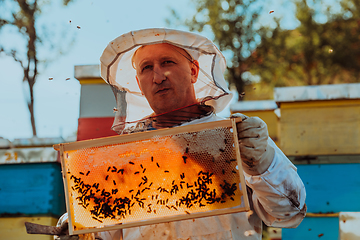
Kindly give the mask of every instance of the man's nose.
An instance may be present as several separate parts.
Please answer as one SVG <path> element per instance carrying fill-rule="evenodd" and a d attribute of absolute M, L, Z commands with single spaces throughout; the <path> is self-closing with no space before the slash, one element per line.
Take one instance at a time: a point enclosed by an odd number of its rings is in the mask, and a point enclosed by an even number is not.
<path fill-rule="evenodd" d="M 162 82 L 166 80 L 165 72 L 164 69 L 161 68 L 161 66 L 155 65 L 153 70 L 154 72 L 153 78 L 153 82 L 157 84 L 161 84 Z"/>

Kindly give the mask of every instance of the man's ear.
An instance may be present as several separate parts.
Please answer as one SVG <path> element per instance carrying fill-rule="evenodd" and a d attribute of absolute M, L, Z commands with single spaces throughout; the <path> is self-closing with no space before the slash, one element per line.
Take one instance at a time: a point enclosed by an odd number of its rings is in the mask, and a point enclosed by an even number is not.
<path fill-rule="evenodd" d="M 140 82 L 137 75 L 135 76 L 136 78 L 136 80 L 139 88 L 142 94 L 144 95 L 141 88 Z"/>
<path fill-rule="evenodd" d="M 193 60 L 191 64 L 191 78 L 192 76 L 191 81 L 192 83 L 196 83 L 198 77 L 199 69 L 199 64 L 197 60 Z"/>

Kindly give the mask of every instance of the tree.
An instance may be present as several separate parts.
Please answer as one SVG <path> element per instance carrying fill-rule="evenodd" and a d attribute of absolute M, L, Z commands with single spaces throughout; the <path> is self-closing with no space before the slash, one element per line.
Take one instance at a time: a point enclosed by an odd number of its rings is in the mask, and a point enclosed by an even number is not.
<path fill-rule="evenodd" d="M 257 46 L 257 38 L 259 39 L 259 32 L 265 29 L 256 23 L 262 10 L 261 4 L 256 0 L 196 0 L 196 13 L 191 20 L 185 21 L 185 25 L 189 27 L 191 31 L 195 30 L 201 32 L 206 28 L 210 28 L 214 36 L 214 41 L 219 47 L 221 51 L 231 54 L 231 59 L 228 63 L 227 76 L 229 83 L 234 85 L 239 93 L 242 93 L 246 82 L 243 78 L 243 73 L 248 70 L 244 62 L 248 58 L 251 53 Z"/>
<path fill-rule="evenodd" d="M 0 0 L 0 4 L 1 8 L 5 9 L 7 13 L 0 16 L 0 31 L 8 27 L 17 29 L 22 39 L 26 40 L 26 53 L 22 53 L 20 45 L 15 48 L 11 47 L 9 48 L 5 47 L 3 41 L 0 45 L 0 54 L 2 53 L 13 58 L 14 61 L 18 62 L 23 70 L 23 81 L 27 83 L 29 87 L 29 92 L 30 98 L 27 104 L 30 114 L 33 136 L 37 136 L 34 113 L 34 93 L 33 88 L 39 73 L 39 62 L 40 64 L 38 53 L 40 45 L 41 47 L 46 42 L 51 42 L 50 37 L 40 35 L 38 31 L 37 19 L 40 17 L 42 8 L 50 2 L 37 0 L 27 1 L 29 0 Z M 62 0 L 63 5 L 67 5 L 71 0 Z"/>
<path fill-rule="evenodd" d="M 331 14 L 329 8 L 325 13 L 327 20 L 325 23 L 319 23 L 314 20 L 317 13 L 316 9 L 311 8 L 306 0 L 296 0 L 296 16 L 300 23 L 300 26 L 293 30 L 285 30 L 281 29 L 279 23 L 270 36 L 263 34 L 261 43 L 247 60 L 246 64 L 250 66 L 249 71 L 255 75 L 259 75 L 263 83 L 276 87 L 283 86 L 331 84 L 336 83 L 349 83 L 359 81 L 360 67 L 360 38 L 358 34 L 360 30 L 359 12 L 360 10 L 360 1 L 354 0 L 341 1 L 343 7 L 339 13 Z"/>
<path fill-rule="evenodd" d="M 296 6 L 295 15 L 300 25 L 295 29 L 287 30 L 280 27 L 280 19 L 275 18 L 276 26 L 273 28 L 261 26 L 259 20 L 259 15 L 263 12 L 258 1 L 254 0 L 243 1 L 239 0 L 195 0 L 196 6 L 196 13 L 192 19 L 184 22 L 192 30 L 203 31 L 206 27 L 211 30 L 214 35 L 214 42 L 218 44 L 221 50 L 231 52 L 230 64 L 228 66 L 227 78 L 231 84 L 235 84 L 237 91 L 241 94 L 244 90 L 247 99 L 272 99 L 273 87 L 304 85 L 343 83 L 358 82 L 360 73 L 360 40 L 359 36 L 360 24 L 360 0 L 338 0 L 341 7 L 335 11 L 327 1 L 307 0 L 293 0 Z M 327 20 L 320 22 L 316 19 L 321 16 Z M 260 81 L 251 81 L 257 76 Z M 254 92 L 254 88 L 261 89 Z"/>

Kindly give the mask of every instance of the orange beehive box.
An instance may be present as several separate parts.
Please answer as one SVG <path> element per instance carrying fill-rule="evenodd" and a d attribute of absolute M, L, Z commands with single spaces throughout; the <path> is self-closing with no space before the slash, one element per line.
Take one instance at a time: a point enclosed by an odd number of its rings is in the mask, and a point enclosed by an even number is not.
<path fill-rule="evenodd" d="M 237 140 L 236 122 L 242 119 L 227 120 L 146 132 L 56 145 L 55 149 L 60 151 L 66 198 L 67 210 L 69 214 L 69 226 L 70 234 L 79 234 L 159 223 L 249 210 L 249 205 L 246 190 Z"/>

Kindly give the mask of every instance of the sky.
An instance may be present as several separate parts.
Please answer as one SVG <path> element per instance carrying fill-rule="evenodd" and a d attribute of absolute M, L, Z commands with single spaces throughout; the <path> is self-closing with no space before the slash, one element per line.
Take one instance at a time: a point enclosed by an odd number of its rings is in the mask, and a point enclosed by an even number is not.
<path fill-rule="evenodd" d="M 186 27 L 166 25 L 165 19 L 171 17 L 170 7 L 175 9 L 183 19 L 191 17 L 195 11 L 191 0 L 135 0 L 131 1 L 125 0 L 75 0 L 66 7 L 56 4 L 44 9 L 39 26 L 46 25 L 54 41 L 62 44 L 67 50 L 66 54 L 59 56 L 56 51 L 41 52 L 41 55 L 52 59 L 51 63 L 47 64 L 46 68 L 42 69 L 34 88 L 35 94 L 35 113 L 37 132 L 38 137 L 63 137 L 64 139 L 75 140 L 79 114 L 80 84 L 74 77 L 74 65 L 86 65 L 99 64 L 99 59 L 104 49 L 110 41 L 123 34 L 133 30 L 156 27 L 172 27 L 186 31 Z M 32 138 L 30 116 L 26 103 L 27 96 L 26 85 L 22 85 L 22 70 L 13 59 L 2 55 L 0 59 L 0 136 L 11 141 L 17 138 Z M 286 10 L 280 10 L 280 8 L 294 8 L 284 0 L 278 0 L 264 6 L 266 12 L 276 10 L 271 14 L 264 14 L 263 22 L 268 22 L 274 17 L 283 14 L 285 27 L 288 23 L 296 24 L 293 16 L 287 16 L 290 20 L 286 20 Z M 24 43 L 15 38 L 15 34 L 10 32 L 4 35 L 1 31 L 2 43 L 6 42 L 10 46 L 19 46 Z M 63 35 L 68 39 L 74 36 L 75 41 L 71 44 L 70 40 L 63 40 Z"/>

